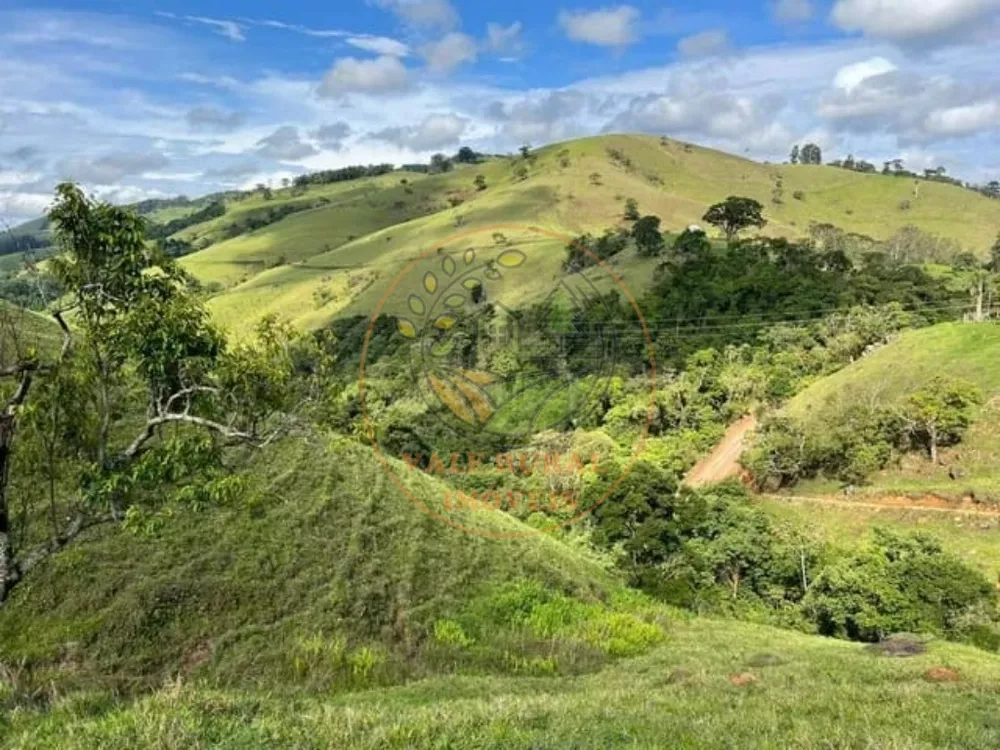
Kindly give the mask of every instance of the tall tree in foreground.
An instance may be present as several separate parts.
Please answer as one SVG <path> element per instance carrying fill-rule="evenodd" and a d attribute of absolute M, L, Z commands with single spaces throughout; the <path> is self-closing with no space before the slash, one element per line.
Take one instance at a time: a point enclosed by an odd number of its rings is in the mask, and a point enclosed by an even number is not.
<path fill-rule="evenodd" d="M 763 216 L 763 205 L 754 199 L 745 197 L 729 196 L 725 201 L 712 205 L 703 217 L 703 220 L 716 227 L 723 232 L 728 242 L 732 243 L 738 236 L 740 232 L 751 227 L 763 228 L 767 223 Z"/>
<path fill-rule="evenodd" d="M 193 464 L 205 451 L 205 439 L 263 444 L 274 437 L 271 416 L 286 407 L 292 370 L 286 335 L 271 323 L 260 345 L 227 351 L 222 335 L 211 325 L 200 301 L 190 292 L 184 272 L 145 240 L 143 220 L 131 211 L 91 200 L 74 184 L 62 184 L 50 215 L 59 252 L 49 263 L 66 292 L 65 307 L 54 316 L 65 336 L 59 353 L 52 363 L 43 366 L 37 353 L 25 352 L 0 374 L 13 379 L 0 422 L 0 603 L 34 566 L 96 524 L 120 521 L 141 495 L 143 483 L 169 480 L 179 464 Z M 74 373 L 74 429 L 64 435 L 80 465 L 76 492 L 63 513 L 53 513 L 53 528 L 45 541 L 26 549 L 14 545 L 12 499 L 9 495 L 10 460 L 19 421 L 26 409 L 34 379 L 70 370 Z M 167 436 L 171 445 L 166 458 L 154 455 Z M 19 499 L 19 519 L 31 519 L 24 499 Z M 71 315 L 72 330 L 63 317 Z"/>

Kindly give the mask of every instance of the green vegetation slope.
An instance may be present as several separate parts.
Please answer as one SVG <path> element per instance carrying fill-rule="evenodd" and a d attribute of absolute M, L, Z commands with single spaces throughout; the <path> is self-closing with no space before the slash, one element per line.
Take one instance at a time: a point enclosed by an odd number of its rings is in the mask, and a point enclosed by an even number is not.
<path fill-rule="evenodd" d="M 1000 486 L 1000 370 L 1000 327 L 993 324 L 946 323 L 931 327 L 903 332 L 892 342 L 836 373 L 818 381 L 791 400 L 785 410 L 790 416 L 820 430 L 837 421 L 839 415 L 860 404 L 873 408 L 897 405 L 937 377 L 965 380 L 977 386 L 984 400 L 973 423 L 959 445 L 943 452 L 940 465 L 935 466 L 920 455 L 906 456 L 900 465 L 880 472 L 872 477 L 870 491 L 935 491 L 957 496 L 972 492 L 984 497 L 995 496 Z"/>
<path fill-rule="evenodd" d="M 184 230 L 176 237 L 195 244 L 223 240 L 185 258 L 184 265 L 205 282 L 225 287 L 210 305 L 220 321 L 237 331 L 261 313 L 276 312 L 307 328 L 319 327 L 343 312 L 371 312 L 382 288 L 415 257 L 446 244 L 457 235 L 466 234 L 449 252 L 493 248 L 494 225 L 536 226 L 568 237 L 621 224 L 625 198 L 635 198 L 642 212 L 661 216 L 664 228 L 677 232 L 700 219 L 709 205 L 731 195 L 749 196 L 764 204 L 769 222 L 765 235 L 804 236 L 812 223 L 827 223 L 883 241 L 907 224 L 953 240 L 962 248 L 984 256 L 1000 224 L 1000 203 L 952 185 L 922 181 L 916 196 L 913 180 L 811 165 L 769 165 L 667 139 L 636 135 L 607 135 L 547 146 L 526 157 L 496 158 L 432 176 L 401 172 L 332 185 L 290 188 L 227 203 L 227 215 Z M 502 229 L 512 245 L 531 245 L 526 277 L 534 279 L 513 302 L 528 301 L 546 292 L 561 272 L 565 241 Z M 615 259 L 615 269 L 637 293 L 647 287 L 655 261 L 629 253 Z M 251 232 L 225 239 L 228 227 L 286 206 L 313 205 Z M 485 177 L 486 190 L 476 189 L 475 176 Z"/>

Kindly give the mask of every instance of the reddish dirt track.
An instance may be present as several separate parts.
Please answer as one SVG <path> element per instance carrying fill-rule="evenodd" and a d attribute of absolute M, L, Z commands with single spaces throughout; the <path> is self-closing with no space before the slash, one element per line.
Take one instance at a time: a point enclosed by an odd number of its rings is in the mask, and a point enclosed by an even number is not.
<path fill-rule="evenodd" d="M 749 435 L 756 427 L 757 421 L 751 414 L 730 425 L 720 443 L 686 475 L 684 483 L 691 487 L 698 487 L 726 480 L 740 475 L 741 471 L 739 460 L 744 449 Z"/>

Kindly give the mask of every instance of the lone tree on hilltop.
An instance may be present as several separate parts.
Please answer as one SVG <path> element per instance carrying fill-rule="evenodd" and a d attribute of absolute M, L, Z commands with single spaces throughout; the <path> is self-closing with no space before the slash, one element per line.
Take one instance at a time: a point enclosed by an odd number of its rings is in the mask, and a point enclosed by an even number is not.
<path fill-rule="evenodd" d="M 818 145 L 811 143 L 807 143 L 801 148 L 800 155 L 800 160 L 802 164 L 822 165 L 822 153 L 820 148 Z"/>
<path fill-rule="evenodd" d="M 470 164 L 479 162 L 479 155 L 471 148 L 467 146 L 462 146 L 458 151 L 455 158 L 456 162 Z"/>
<path fill-rule="evenodd" d="M 763 205 L 754 199 L 745 197 L 729 196 L 725 201 L 712 205 L 703 217 L 703 220 L 716 227 L 723 232 L 728 242 L 733 242 L 741 231 L 751 227 L 763 228 L 767 223 L 763 215 Z"/>

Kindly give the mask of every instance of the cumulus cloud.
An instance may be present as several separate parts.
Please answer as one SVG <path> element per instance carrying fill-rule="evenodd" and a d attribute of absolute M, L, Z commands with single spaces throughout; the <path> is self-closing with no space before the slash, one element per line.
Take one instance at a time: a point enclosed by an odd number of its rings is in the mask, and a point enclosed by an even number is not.
<path fill-rule="evenodd" d="M 677 45 L 678 51 L 683 57 L 691 58 L 715 56 L 726 52 L 729 48 L 729 40 L 728 33 L 723 29 L 712 29 L 682 38 Z"/>
<path fill-rule="evenodd" d="M 412 151 L 426 151 L 456 145 L 464 133 L 469 119 L 452 114 L 431 114 L 418 125 L 405 127 L 391 127 L 369 134 L 370 138 L 387 142 Z"/>
<path fill-rule="evenodd" d="M 814 13 L 814 8 L 811 0 L 775 0 L 770 6 L 773 17 L 779 22 L 789 24 L 803 23 L 811 19 Z"/>
<path fill-rule="evenodd" d="M 613 131 L 637 131 L 681 136 L 700 142 L 711 142 L 731 150 L 744 150 L 748 148 L 766 153 L 783 152 L 792 137 L 783 123 L 786 101 L 781 94 L 766 92 L 737 92 L 726 76 L 685 71 L 671 77 L 663 93 L 656 92 L 631 97 L 622 111 L 612 118 L 605 129 Z"/>
<path fill-rule="evenodd" d="M 406 57 L 411 53 L 408 45 L 395 39 L 381 36 L 351 36 L 346 39 L 347 44 L 359 49 L 377 54 L 378 55 L 396 57 Z"/>
<path fill-rule="evenodd" d="M 965 136 L 989 129 L 997 129 L 1000 122 L 1000 100 L 995 99 L 964 105 L 932 110 L 927 116 L 924 123 L 924 128 L 928 134 L 946 136 Z"/>
<path fill-rule="evenodd" d="M 640 18 L 640 10 L 628 5 L 621 5 L 611 8 L 607 8 L 594 11 L 581 10 L 560 12 L 558 19 L 559 24 L 571 40 L 602 46 L 615 47 L 625 47 L 635 42 L 639 37 L 638 23 Z"/>
<path fill-rule="evenodd" d="M 460 19 L 457 11 L 448 0 L 372 0 L 373 4 L 381 8 L 392 12 L 406 24 L 416 27 L 451 29 L 458 25 Z"/>
<path fill-rule="evenodd" d="M 349 57 L 338 59 L 324 77 L 317 91 L 320 97 L 338 97 L 348 93 L 383 94 L 402 91 L 407 88 L 409 81 L 408 71 L 398 58 L 391 56 L 382 56 L 371 60 L 366 60 Z"/>
<path fill-rule="evenodd" d="M 425 59 L 429 70 L 434 73 L 442 74 L 450 72 L 462 64 L 468 62 L 474 62 L 478 55 L 476 41 L 468 35 L 458 32 L 451 32 L 439 40 L 428 44 L 421 48 L 421 53 Z"/>
<path fill-rule="evenodd" d="M 849 93 L 864 81 L 872 77 L 895 71 L 897 67 L 894 63 L 882 57 L 876 57 L 844 66 L 838 70 L 834 78 L 834 86 Z"/>
<path fill-rule="evenodd" d="M 59 166 L 60 173 L 63 178 L 81 182 L 102 185 L 111 185 L 131 176 L 137 176 L 164 168 L 171 163 L 163 154 L 156 152 L 114 152 L 95 159 L 76 157 L 64 160 Z"/>
<path fill-rule="evenodd" d="M 310 134 L 320 145 L 323 149 L 338 151 L 343 148 L 343 141 L 352 134 L 352 130 L 348 123 L 339 120 L 338 122 L 327 124 L 321 126 Z"/>
<path fill-rule="evenodd" d="M 0 191 L 0 217 L 5 223 L 16 224 L 45 212 L 52 202 L 51 196 L 46 193 L 40 193 L 5 191 Z"/>
<path fill-rule="evenodd" d="M 524 45 L 522 38 L 522 25 L 519 21 L 506 26 L 496 23 L 488 23 L 485 47 L 489 52 L 510 57 L 518 57 L 523 53 Z"/>
<path fill-rule="evenodd" d="M 205 171 L 202 176 L 207 179 L 211 180 L 232 181 L 238 180 L 257 173 L 261 170 L 260 164 L 253 162 L 238 162 L 221 167 L 210 169 Z"/>
<path fill-rule="evenodd" d="M 588 125 L 585 121 L 590 110 L 600 108 L 600 99 L 575 90 L 560 90 L 531 94 L 513 99 L 495 101 L 486 107 L 486 116 L 500 124 L 500 130 L 507 140 L 517 142 L 542 142 L 566 138 L 586 131 Z"/>
<path fill-rule="evenodd" d="M 943 137 L 963 137 L 990 130 L 1000 130 L 1000 97 L 990 86 L 963 82 L 946 75 L 925 76 L 913 71 L 898 70 L 886 61 L 877 58 L 867 61 L 869 67 L 849 66 L 838 72 L 833 89 L 821 98 L 819 115 L 838 129 L 858 133 L 891 133 L 901 144 L 924 143 Z"/>
<path fill-rule="evenodd" d="M 187 111 L 186 120 L 191 128 L 197 130 L 211 130 L 225 132 L 234 130 L 244 123 L 245 119 L 243 113 L 227 111 L 209 106 L 199 106 Z"/>
<path fill-rule="evenodd" d="M 958 32 L 968 30 L 988 16 L 995 15 L 1000 11 L 1000 0 L 894 0 L 837 0 L 831 13 L 831 19 L 841 29 L 851 32 L 860 32 L 868 36 L 904 42 L 921 42 L 947 38 Z"/>
<path fill-rule="evenodd" d="M 310 144 L 301 140 L 298 129 L 293 126 L 282 126 L 266 137 L 258 141 L 256 151 L 260 156 L 279 160 L 296 161 L 319 153 L 316 148 Z"/>

